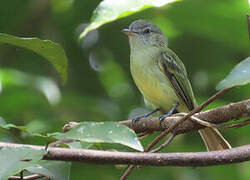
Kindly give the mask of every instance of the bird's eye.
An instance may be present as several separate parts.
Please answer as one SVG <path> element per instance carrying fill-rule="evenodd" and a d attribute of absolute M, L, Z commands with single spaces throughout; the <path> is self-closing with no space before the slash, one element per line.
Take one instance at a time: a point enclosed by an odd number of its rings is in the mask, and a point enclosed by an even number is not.
<path fill-rule="evenodd" d="M 146 28 L 143 32 L 145 33 L 143 34 L 147 34 L 151 32 L 151 29 L 150 28 Z"/>

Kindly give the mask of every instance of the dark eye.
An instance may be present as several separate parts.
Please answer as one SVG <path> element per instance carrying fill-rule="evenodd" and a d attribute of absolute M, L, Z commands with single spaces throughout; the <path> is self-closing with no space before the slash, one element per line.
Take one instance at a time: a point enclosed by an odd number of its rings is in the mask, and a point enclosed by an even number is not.
<path fill-rule="evenodd" d="M 143 33 L 144 31 L 144 34 L 147 34 L 151 32 L 151 29 L 149 28 L 145 28 L 147 29 L 144 29 Z"/>

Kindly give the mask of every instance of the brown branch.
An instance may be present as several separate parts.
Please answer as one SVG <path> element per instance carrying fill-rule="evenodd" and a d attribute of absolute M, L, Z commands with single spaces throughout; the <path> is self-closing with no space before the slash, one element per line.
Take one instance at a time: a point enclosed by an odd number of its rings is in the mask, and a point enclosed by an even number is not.
<path fill-rule="evenodd" d="M 197 113 L 194 116 L 200 119 L 211 123 L 218 124 L 233 120 L 238 120 L 243 117 L 249 117 L 250 115 L 250 99 L 248 99 L 243 101 L 235 103 L 232 103 L 228 105 L 209 110 L 203 112 Z M 170 117 L 166 118 L 165 119 L 160 125 L 160 121 L 158 117 L 150 117 L 141 119 L 137 121 L 135 125 L 132 125 L 131 120 L 121 121 L 117 123 L 125 125 L 133 129 L 136 133 L 157 131 L 164 131 L 162 130 L 167 129 L 170 127 L 178 121 L 180 121 L 181 117 L 177 119 L 174 115 Z M 176 133 L 179 134 L 185 133 L 203 128 L 205 127 L 201 125 L 193 122 L 193 121 L 188 119 L 188 121 L 183 122 L 181 126 L 175 129 Z"/>
<path fill-rule="evenodd" d="M 35 174 L 31 175 L 25 176 L 24 175 L 23 180 L 33 180 L 45 177 L 45 176 L 38 174 Z M 12 176 L 7 180 L 21 180 L 21 177 L 19 176 Z"/>
<path fill-rule="evenodd" d="M 45 156 L 44 154 L 43 160 L 49 160 L 72 161 L 83 162 L 87 163 L 106 164 L 126 164 L 141 165 L 164 166 L 190 166 L 194 167 L 199 166 L 207 166 L 227 164 L 243 162 L 250 160 L 250 145 L 246 145 L 241 147 L 233 148 L 228 150 L 218 151 L 205 152 L 185 153 L 157 153 L 123 152 L 106 151 L 94 150 L 74 149 L 49 147 Z M 1 142 L 0 144 L 0 148 L 5 147 L 27 147 L 31 148 L 35 150 L 40 150 L 46 148 L 43 146 L 28 145 L 7 143 Z"/>
<path fill-rule="evenodd" d="M 226 89 L 222 89 L 218 92 L 212 96 L 207 100 L 203 103 L 197 107 L 195 108 L 179 120 L 179 121 L 172 123 L 172 125 L 167 128 L 158 136 L 145 148 L 144 152 L 148 152 L 161 140 L 169 133 L 172 131 L 174 131 L 173 133 L 177 134 L 176 133 L 176 128 L 181 124 L 182 124 L 189 118 L 196 113 L 200 112 L 203 109 L 208 105 L 211 103 L 220 96 L 224 94 L 233 88 L 224 88 Z M 133 168 L 130 166 L 127 171 L 125 171 L 124 175 L 126 175 L 126 177 L 131 173 L 134 168 Z M 125 180 L 126 178 L 122 179 Z M 160 125 L 162 124 L 160 123 L 159 123 Z"/>
<path fill-rule="evenodd" d="M 235 103 L 232 103 L 228 105 L 209 110 L 203 112 L 197 113 L 194 116 L 204 121 L 210 122 L 211 123 L 218 124 L 233 120 L 238 120 L 243 117 L 249 117 L 250 115 L 250 99 L 248 99 L 243 101 Z M 180 121 L 181 117 L 179 118 L 174 117 L 176 116 L 171 116 L 164 119 L 160 125 L 160 121 L 158 117 L 153 117 L 143 118 L 137 121 L 133 126 L 131 120 L 129 120 L 119 121 L 118 123 L 129 127 L 135 131 L 136 133 L 149 132 L 158 131 L 162 131 L 165 129 L 167 129 L 177 122 Z M 175 129 L 175 130 L 177 134 L 181 134 L 197 130 L 198 130 L 205 127 L 201 125 L 193 122 L 192 120 L 188 119 L 188 121 L 183 122 L 181 126 Z M 64 126 L 63 131 L 67 131 L 79 124 L 80 123 L 74 122 L 70 122 Z"/>
<path fill-rule="evenodd" d="M 230 89 L 224 89 L 213 96 L 207 101 L 183 118 L 178 118 L 174 116 L 166 118 L 161 124 L 158 117 L 143 118 L 143 119 L 137 121 L 136 124 L 132 125 L 131 120 L 117 122 L 120 124 L 122 124 L 134 129 L 134 131 L 138 133 L 142 132 L 163 131 L 167 129 L 168 133 L 171 128 L 176 126 L 182 122 L 182 125 L 174 129 L 174 133 L 178 134 L 182 133 L 186 133 L 192 131 L 204 128 L 202 125 L 195 123 L 191 120 L 185 121 L 185 120 L 193 115 L 201 120 L 216 124 L 226 122 L 235 119 L 237 120 L 242 117 L 246 117 L 250 116 L 250 99 L 246 100 L 236 103 L 232 103 L 226 106 L 221 107 L 210 110 L 204 112 L 196 113 L 206 106 L 218 97 L 228 91 Z M 133 165 L 128 168 L 125 174 L 121 178 L 121 180 L 125 180 L 135 167 Z M 73 122 L 66 125 L 62 130 L 66 131 L 74 127 L 77 123 Z M 228 125 L 228 127 L 240 127 L 249 124 L 249 122 L 241 122 L 236 125 Z M 151 144 L 146 150 L 148 150 L 155 144 Z M 164 134 L 159 139 L 165 136 L 165 132 Z M 227 128 L 227 126 L 220 126 L 223 127 Z"/>

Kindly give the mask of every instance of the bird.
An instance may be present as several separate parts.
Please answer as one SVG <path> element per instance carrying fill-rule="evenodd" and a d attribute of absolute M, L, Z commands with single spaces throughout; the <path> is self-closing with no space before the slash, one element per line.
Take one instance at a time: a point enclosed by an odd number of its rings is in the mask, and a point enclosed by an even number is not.
<path fill-rule="evenodd" d="M 154 113 L 158 112 L 162 115 L 159 117 L 161 121 L 174 113 L 183 112 L 188 113 L 196 107 L 198 106 L 188 77 L 186 69 L 183 63 L 176 53 L 169 48 L 167 39 L 163 32 L 154 24 L 148 21 L 139 19 L 132 22 L 128 28 L 121 30 L 129 37 L 130 53 L 130 69 L 134 82 L 141 93 L 143 97 L 146 107 L 154 111 L 137 117 L 132 120 L 134 124 L 139 118 L 146 117 Z M 222 150 L 231 148 L 231 146 L 216 128 L 207 127 L 199 130 L 199 132 L 203 140 L 208 151 Z"/>

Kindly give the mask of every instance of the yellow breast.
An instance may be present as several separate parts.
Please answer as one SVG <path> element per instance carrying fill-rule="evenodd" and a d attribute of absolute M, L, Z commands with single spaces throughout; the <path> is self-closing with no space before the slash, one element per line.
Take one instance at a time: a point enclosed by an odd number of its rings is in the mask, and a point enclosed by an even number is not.
<path fill-rule="evenodd" d="M 149 66 L 141 66 L 141 64 L 131 62 L 131 72 L 134 80 L 138 88 L 143 95 L 145 100 L 150 108 L 161 108 L 164 112 L 168 112 L 173 106 L 175 104 L 178 102 L 178 98 L 175 92 L 172 88 L 170 83 L 166 76 L 158 69 L 158 66 L 153 64 Z"/>

